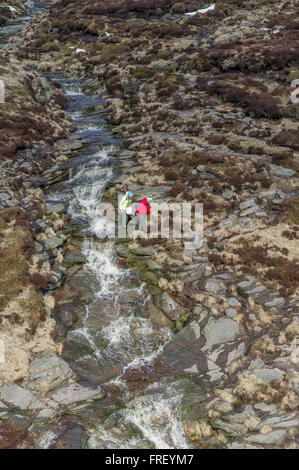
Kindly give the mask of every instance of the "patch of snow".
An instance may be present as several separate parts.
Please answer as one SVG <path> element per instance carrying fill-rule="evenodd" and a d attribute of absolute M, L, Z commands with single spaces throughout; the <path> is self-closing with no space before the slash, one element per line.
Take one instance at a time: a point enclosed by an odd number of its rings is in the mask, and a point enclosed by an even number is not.
<path fill-rule="evenodd" d="M 197 14 L 198 13 L 205 13 L 207 12 L 215 9 L 215 4 L 213 4 L 208 7 L 204 9 L 199 10 L 191 12 L 184 14 L 187 16 L 192 16 Z"/>
<path fill-rule="evenodd" d="M 79 53 L 86 53 L 86 50 L 84 49 L 78 49 L 80 48 L 76 49 L 76 53 L 78 54 Z"/>

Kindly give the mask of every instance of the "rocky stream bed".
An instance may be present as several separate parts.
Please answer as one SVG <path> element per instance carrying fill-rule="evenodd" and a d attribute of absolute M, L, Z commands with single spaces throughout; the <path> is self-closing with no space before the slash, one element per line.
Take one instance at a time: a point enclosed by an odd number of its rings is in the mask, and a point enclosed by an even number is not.
<path fill-rule="evenodd" d="M 2 286 L 0 290 L 0 339 L 5 345 L 6 361 L 0 364 L 0 448 L 28 448 L 185 449 L 208 448 L 247 449 L 298 447 L 298 314 L 296 310 L 298 279 L 298 144 L 296 110 L 285 101 L 265 105 L 260 102 L 261 116 L 252 108 L 247 115 L 248 97 L 235 98 L 247 79 L 251 93 L 261 92 L 261 72 L 250 65 L 247 77 L 230 69 L 239 57 L 227 58 L 226 66 L 218 64 L 220 44 L 223 56 L 232 36 L 246 50 L 246 39 L 263 33 L 263 41 L 269 40 L 261 19 L 278 13 L 270 2 L 219 2 L 207 11 L 208 2 L 143 2 L 123 1 L 116 11 L 110 2 L 63 2 L 33 1 L 21 4 L 20 11 L 9 10 L 17 16 L 1 22 L 1 76 L 9 84 L 8 101 L 0 106 L 1 131 L 0 228 Z M 201 250 L 185 250 L 183 241 L 171 239 L 101 239 L 97 235 L 109 222 L 98 205 L 102 201 L 116 203 L 117 192 L 132 190 L 136 201 L 148 192 L 157 202 L 180 201 L 204 202 L 204 242 Z M 287 85 L 282 79 L 295 70 L 291 52 L 288 63 L 267 69 L 265 80 L 269 101 L 275 82 L 283 98 Z M 289 52 L 296 29 L 296 23 L 290 33 Z M 286 14 L 296 5 L 287 1 Z M 238 90 L 229 90 L 237 82 Z M 203 15 L 209 25 L 205 30 Z"/>

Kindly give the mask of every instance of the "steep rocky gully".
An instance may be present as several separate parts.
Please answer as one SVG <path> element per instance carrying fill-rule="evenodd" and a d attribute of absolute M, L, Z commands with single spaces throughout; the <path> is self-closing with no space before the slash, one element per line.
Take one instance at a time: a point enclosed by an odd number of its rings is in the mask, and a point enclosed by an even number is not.
<path fill-rule="evenodd" d="M 298 109 L 291 97 L 293 81 L 298 79 L 298 7 L 294 1 L 246 0 L 218 0 L 212 5 L 204 1 L 134 0 L 63 0 L 59 2 L 13 0 L 0 3 L 0 78 L 5 85 L 5 100 L 0 105 L 0 277 L 0 448 L 251 448 L 298 448 L 298 315 L 295 308 L 298 283 Z M 204 210 L 204 239 L 201 249 L 185 249 L 184 240 L 164 239 L 101 239 L 99 233 L 112 222 L 99 210 L 101 200 L 116 204 L 118 194 L 128 190 L 133 191 L 135 200 L 151 193 L 155 202 L 202 202 Z"/>

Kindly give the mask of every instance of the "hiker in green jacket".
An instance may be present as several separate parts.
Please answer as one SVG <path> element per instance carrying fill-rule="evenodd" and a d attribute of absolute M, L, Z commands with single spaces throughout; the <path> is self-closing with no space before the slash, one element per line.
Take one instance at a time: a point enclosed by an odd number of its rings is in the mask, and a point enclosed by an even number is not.
<path fill-rule="evenodd" d="M 125 228 L 127 224 L 127 216 L 129 213 L 129 207 L 132 203 L 133 192 L 128 191 L 122 198 L 120 202 L 121 222 L 123 227 Z"/>

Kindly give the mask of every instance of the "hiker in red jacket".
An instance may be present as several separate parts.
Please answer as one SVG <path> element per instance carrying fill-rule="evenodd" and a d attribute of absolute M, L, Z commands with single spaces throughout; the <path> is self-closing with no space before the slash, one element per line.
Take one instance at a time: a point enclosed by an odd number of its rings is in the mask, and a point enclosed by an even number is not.
<path fill-rule="evenodd" d="M 151 202 L 153 197 L 149 196 L 143 199 L 139 204 L 136 211 L 139 221 L 139 229 L 146 233 L 147 231 L 147 214 L 151 213 L 149 202 Z"/>

